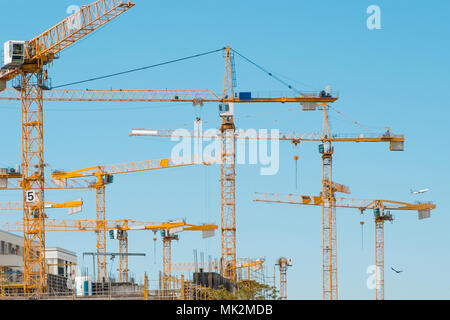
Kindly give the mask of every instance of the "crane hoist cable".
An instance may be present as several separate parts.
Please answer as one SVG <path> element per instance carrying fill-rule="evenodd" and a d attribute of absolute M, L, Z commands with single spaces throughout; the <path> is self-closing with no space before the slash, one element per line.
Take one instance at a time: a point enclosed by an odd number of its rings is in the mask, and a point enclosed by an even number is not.
<path fill-rule="evenodd" d="M 51 87 L 54 89 L 68 86 L 78 84 L 99 80 L 116 76 L 131 73 L 148 69 L 165 65 L 182 61 L 203 56 L 218 52 L 224 50 L 225 48 L 218 49 L 193 55 L 188 56 L 163 62 L 142 67 L 127 70 L 110 74 L 92 78 L 87 79 Z"/>
<path fill-rule="evenodd" d="M 364 246 L 363 248 L 364 238 L 363 233 L 364 225 L 364 221 L 361 220 L 360 222 L 361 228 L 361 250 L 363 250 Z"/>
<path fill-rule="evenodd" d="M 292 150 L 294 155 L 293 156 L 295 167 L 295 174 L 294 178 L 295 182 L 295 190 L 299 189 L 298 188 L 298 163 L 299 157 L 296 151 L 297 151 L 297 147 L 298 145 L 297 143 L 293 143 L 292 146 Z"/>
<path fill-rule="evenodd" d="M 156 243 L 157 239 L 155 235 L 153 239 L 154 243 L 154 256 L 153 254 L 154 258 L 154 264 L 156 264 Z"/>

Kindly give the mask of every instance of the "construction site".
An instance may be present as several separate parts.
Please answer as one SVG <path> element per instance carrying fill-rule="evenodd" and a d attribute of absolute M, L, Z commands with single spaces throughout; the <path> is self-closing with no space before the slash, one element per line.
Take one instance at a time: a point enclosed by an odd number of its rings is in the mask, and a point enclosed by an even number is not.
<path fill-rule="evenodd" d="M 204 300 L 375 299 L 402 298 L 401 290 L 390 296 L 389 288 L 409 287 L 401 279 L 401 265 L 418 254 L 424 258 L 432 239 L 427 237 L 440 223 L 432 220 L 439 208 L 428 189 L 410 190 L 410 178 L 419 180 L 428 175 L 416 167 L 422 160 L 408 153 L 409 138 L 406 127 L 390 127 L 398 114 L 364 108 L 368 97 L 336 89 L 339 84 L 304 90 L 304 85 L 271 70 L 279 64 L 276 45 L 243 53 L 232 42 L 205 50 L 193 40 L 191 47 L 171 52 L 160 44 L 147 53 L 143 46 L 152 47 L 149 39 L 133 48 L 138 36 L 133 33 L 146 23 L 138 13 L 149 9 L 145 1 L 92 0 L 55 17 L 56 8 L 46 11 L 37 27 L 16 25 L 0 32 L 4 44 L 0 74 L 0 111 L 8 125 L 1 128 L 0 180 L 0 300 L 38 299 L 55 300 Z M 301 79 L 308 79 L 309 72 L 325 62 L 320 56 L 301 72 Z M 166 44 L 179 41 L 177 34 L 165 29 Z M 347 100 L 358 105 L 355 116 L 344 107 Z M 405 239 L 406 234 L 425 244 L 419 248 Z M 327 81 L 325 72 L 316 72 L 316 81 Z M 417 279 L 426 272 L 409 267 Z"/>

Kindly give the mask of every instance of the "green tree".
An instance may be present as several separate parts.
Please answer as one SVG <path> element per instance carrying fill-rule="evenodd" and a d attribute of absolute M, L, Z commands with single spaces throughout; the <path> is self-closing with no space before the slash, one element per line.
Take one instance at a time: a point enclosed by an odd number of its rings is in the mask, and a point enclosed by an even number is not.
<path fill-rule="evenodd" d="M 236 288 L 233 292 L 226 290 L 222 284 L 218 289 L 207 289 L 207 293 L 208 299 L 213 300 L 265 300 L 266 298 L 271 299 L 277 299 L 277 291 L 275 287 L 260 283 L 256 281 L 252 280 L 242 280 L 237 283 Z"/>

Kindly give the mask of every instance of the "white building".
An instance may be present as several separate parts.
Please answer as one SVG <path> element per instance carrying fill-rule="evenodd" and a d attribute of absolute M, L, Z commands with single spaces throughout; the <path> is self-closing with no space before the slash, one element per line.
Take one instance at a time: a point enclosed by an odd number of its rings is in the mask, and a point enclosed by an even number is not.
<path fill-rule="evenodd" d="M 76 253 L 62 248 L 56 247 L 46 247 L 45 251 L 45 255 L 46 261 L 48 268 L 48 273 L 67 277 L 70 276 L 75 276 L 76 271 L 77 259 Z"/>

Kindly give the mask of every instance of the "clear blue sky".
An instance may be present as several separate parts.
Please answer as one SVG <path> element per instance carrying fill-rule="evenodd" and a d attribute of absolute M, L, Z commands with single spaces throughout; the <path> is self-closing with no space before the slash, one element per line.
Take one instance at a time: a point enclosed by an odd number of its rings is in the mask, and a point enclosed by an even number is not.
<path fill-rule="evenodd" d="M 280 74 L 301 90 L 323 89 L 328 83 L 341 94 L 334 107 L 366 127 L 381 132 L 387 126 L 406 137 L 405 152 L 390 152 L 386 144 L 342 144 L 335 147 L 334 180 L 350 186 L 354 198 L 378 198 L 405 201 L 430 200 L 438 204 L 430 219 L 419 221 L 415 212 L 398 213 L 393 224 L 387 223 L 385 229 L 386 299 L 449 299 L 450 237 L 448 231 L 450 220 L 445 185 L 450 177 L 447 169 L 450 151 L 447 147 L 449 113 L 445 93 L 449 88 L 448 36 L 450 29 L 448 18 L 450 3 L 443 1 L 292 1 L 136 1 L 135 7 L 91 36 L 63 52 L 49 72 L 55 85 L 161 62 L 223 47 L 227 44 L 267 68 Z M 259 176 L 259 165 L 240 165 L 237 169 L 237 257 L 265 257 L 270 276 L 275 260 L 282 256 L 293 258 L 294 266 L 288 270 L 288 299 L 322 299 L 321 244 L 321 212 L 319 207 L 253 203 L 254 192 L 294 192 L 314 195 L 320 192 L 321 162 L 316 143 L 305 144 L 298 147 L 299 161 L 298 189 L 295 188 L 293 146 L 282 142 L 280 149 L 280 172 L 273 176 Z M 173 129 L 184 127 L 191 129 L 194 117 L 200 114 L 207 128 L 218 127 L 220 121 L 214 104 L 207 105 L 200 111 L 187 104 L 101 103 L 45 103 L 45 162 L 53 169 L 73 170 L 99 164 L 110 164 L 167 157 L 174 144 L 167 139 L 128 137 L 130 128 L 149 127 Z M 181 217 L 192 223 L 213 222 L 220 224 L 220 199 L 219 166 L 181 168 L 118 176 L 107 189 L 107 215 L 108 219 L 131 218 L 138 220 L 159 221 Z M 362 248 L 360 218 L 358 211 L 337 209 L 339 298 L 344 299 L 373 299 L 375 292 L 366 288 L 366 268 L 374 262 L 374 229 L 372 215 L 365 216 Z M 82 88 L 177 89 L 210 89 L 220 92 L 223 79 L 224 58 L 219 54 L 78 86 Z M 0 40 L 27 40 L 65 18 L 67 6 L 87 4 L 81 1 L 18 1 L 2 4 L 3 15 L 0 25 Z M 313 132 L 321 129 L 321 113 L 302 113 L 298 105 L 238 105 L 236 123 L 239 128 L 277 128 L 286 132 Z M 2 124 L 0 128 L 0 167 L 11 166 L 21 162 L 19 102 L 0 102 Z M 146 258 L 130 258 L 130 269 L 140 281 L 145 270 L 153 281 L 161 268 L 162 250 L 159 239 L 154 257 L 153 234 L 141 231 L 129 234 L 129 252 L 146 252 Z M 220 235 L 204 241 L 199 234 L 185 232 L 173 247 L 173 261 L 193 261 L 193 248 L 215 257 L 220 256 Z M 239 91 L 277 91 L 286 88 L 237 57 L 236 64 Z M 90 233 L 48 233 L 47 244 L 77 251 L 81 266 L 91 268 L 91 259 L 81 259 L 82 252 L 95 250 L 95 235 Z M 95 191 L 68 191 L 48 191 L 46 201 L 65 201 L 82 197 L 86 204 L 78 219 L 95 219 Z M 381 7 L 381 30 L 368 30 L 366 8 L 374 3 Z M 338 133 L 358 132 L 363 130 L 332 112 L 332 129 Z M 19 200 L 20 193 L 1 192 L 1 202 Z M 2 213 L 2 222 L 20 220 L 21 212 Z M 432 190 L 422 196 L 412 196 L 408 190 L 427 186 Z M 63 210 L 48 211 L 50 218 L 71 219 Z M 118 251 L 118 243 L 108 239 L 108 251 Z M 391 273 L 390 266 L 404 270 L 401 274 Z"/>

